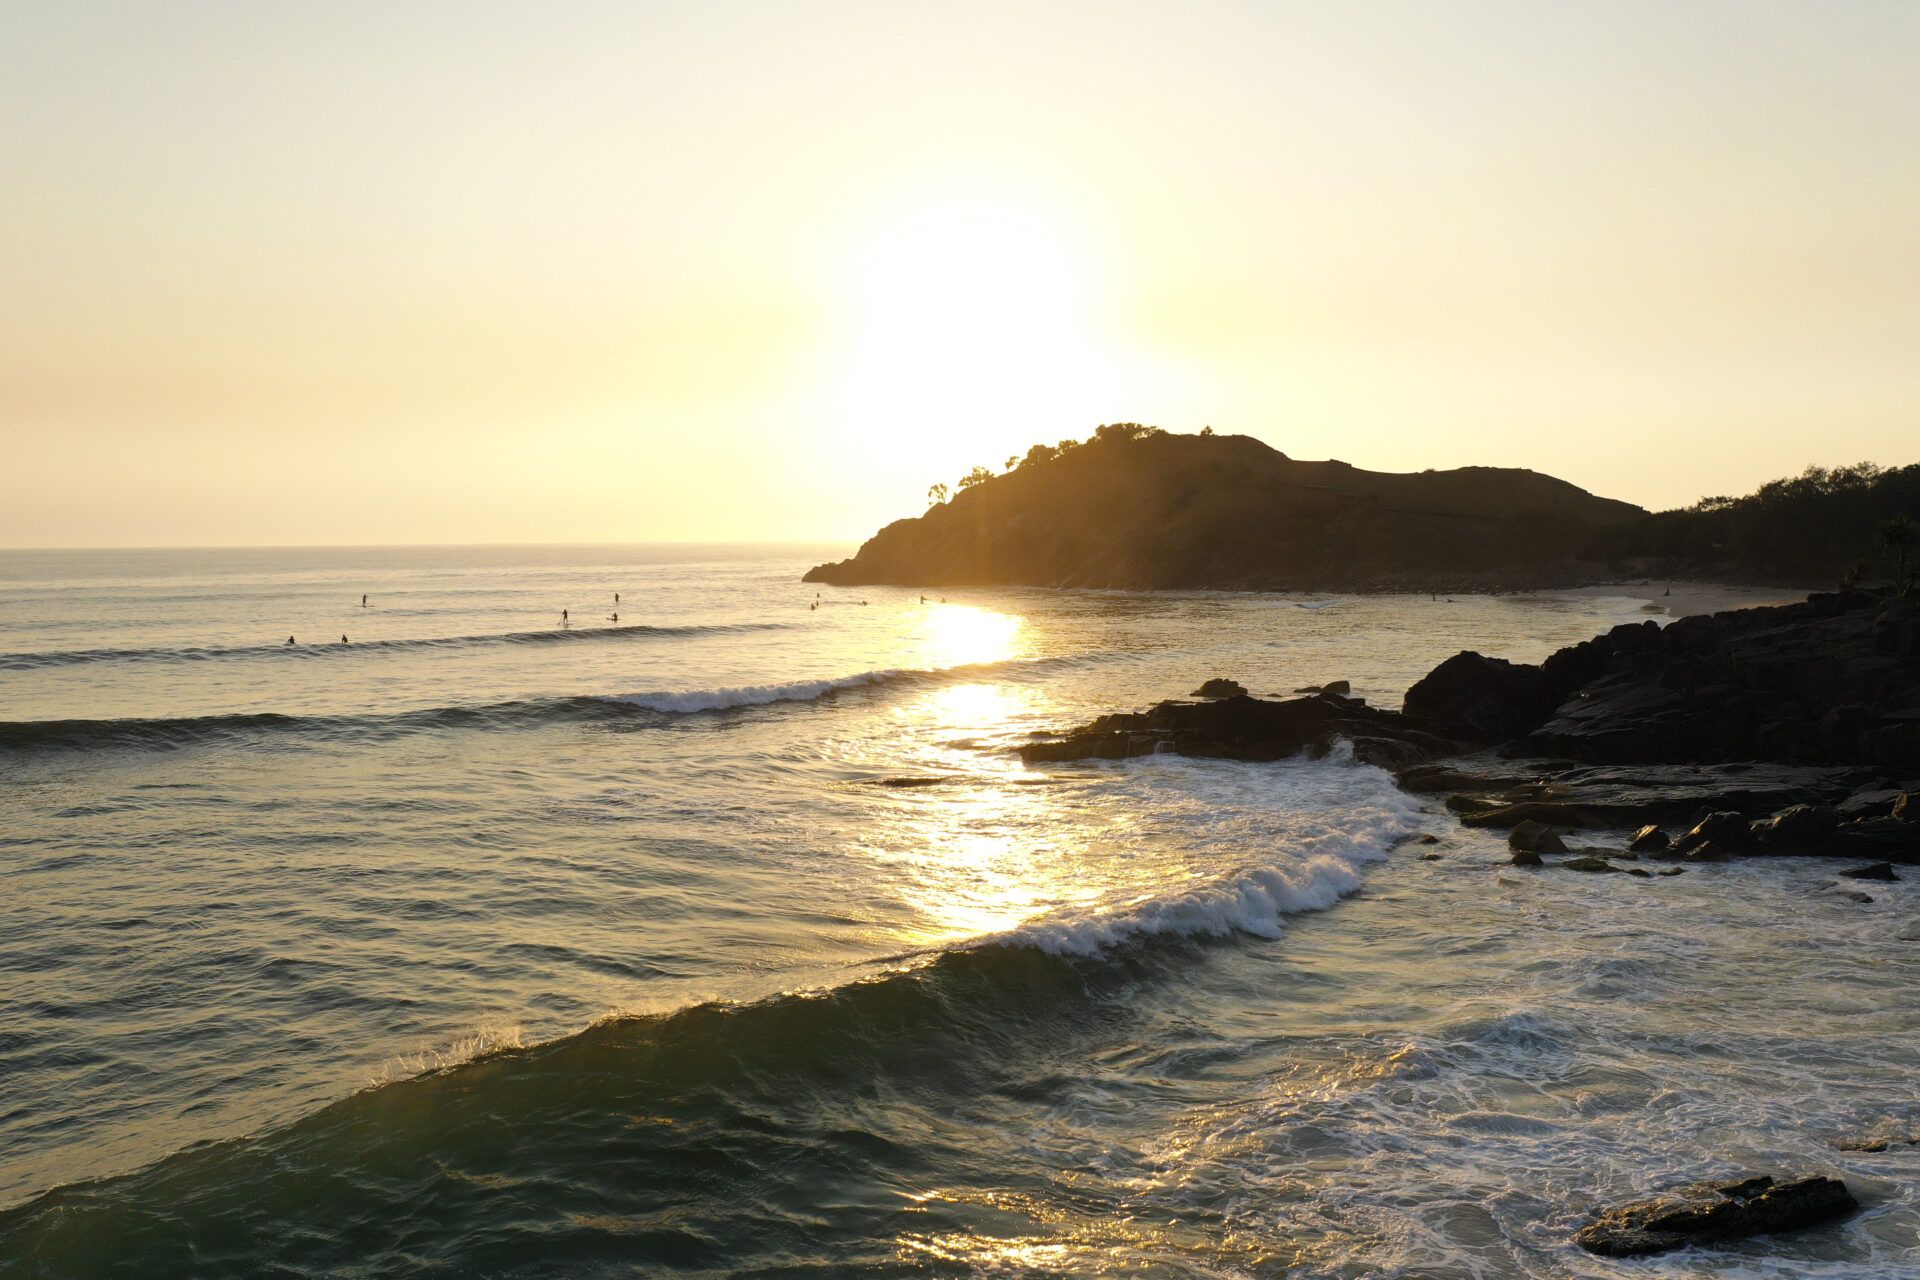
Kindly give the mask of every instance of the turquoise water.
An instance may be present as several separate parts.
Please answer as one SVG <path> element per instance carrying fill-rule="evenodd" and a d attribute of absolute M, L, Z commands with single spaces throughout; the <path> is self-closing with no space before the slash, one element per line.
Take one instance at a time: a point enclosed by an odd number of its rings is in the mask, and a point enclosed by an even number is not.
<path fill-rule="evenodd" d="M 1161 757 L 1026 770 L 1011 750 L 1027 736 L 1236 676 L 1260 694 L 1341 677 L 1380 705 L 1460 647 L 1529 660 L 1637 614 L 1639 600 L 1269 596 L 815 589 L 798 573 L 843 548 L 621 547 L 0 554 L 0 1207 L 0 1275 L 1142 1274 L 1364 1276 L 1917 1275 L 1913 1147 L 1841 1153 L 1833 1140 L 1920 1125 L 1912 1062 L 1920 1028 L 1920 949 L 1893 940 L 1915 903 L 1899 883 L 1863 907 L 1818 888 L 1828 868 L 1798 860 L 1702 868 L 1655 883 L 1502 871 L 1500 850 L 1345 758 L 1252 765 Z M 1568 1240 L 1592 1206 L 1658 1184 L 1746 1169 L 1840 1172 L 1869 1205 L 1846 1226 L 1757 1247 L 1628 1266 L 1586 1258 Z M 1405 839 L 1440 834 L 1437 863 Z"/>

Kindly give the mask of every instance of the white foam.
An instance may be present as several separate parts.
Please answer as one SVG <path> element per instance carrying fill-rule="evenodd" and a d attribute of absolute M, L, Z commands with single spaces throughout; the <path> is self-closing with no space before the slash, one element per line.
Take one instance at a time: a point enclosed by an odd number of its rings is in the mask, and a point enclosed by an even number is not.
<path fill-rule="evenodd" d="M 1055 911 L 1006 931 L 979 939 L 977 945 L 1027 945 L 1054 954 L 1090 955 L 1111 947 L 1153 936 L 1223 936 L 1236 931 L 1264 937 L 1280 937 L 1286 916 L 1325 909 L 1362 887 L 1361 868 L 1384 859 L 1389 849 L 1421 827 L 1418 802 L 1398 791 L 1384 771 L 1352 763 L 1345 743 L 1323 762 L 1294 761 L 1249 768 L 1271 771 L 1340 771 L 1362 786 L 1363 795 L 1335 809 L 1289 813 L 1290 828 L 1276 836 L 1264 858 L 1199 883 L 1119 902 Z M 1143 757 L 1159 767 L 1191 769 L 1195 762 Z M 1246 831 L 1223 832 L 1227 843 L 1244 842 Z M 1273 795 L 1277 813 L 1289 803 L 1282 795 Z M 1205 761 L 1217 775 L 1222 762 Z"/>

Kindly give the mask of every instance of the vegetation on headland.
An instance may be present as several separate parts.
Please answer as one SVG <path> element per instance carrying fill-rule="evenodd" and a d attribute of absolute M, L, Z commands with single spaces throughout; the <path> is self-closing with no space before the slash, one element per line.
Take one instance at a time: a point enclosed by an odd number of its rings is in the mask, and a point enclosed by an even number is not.
<path fill-rule="evenodd" d="M 1299 462 L 1247 436 L 1175 435 L 1146 424 L 1126 422 L 1101 425 L 1086 439 L 1039 445 L 1007 459 L 1000 473 L 978 465 L 955 483 L 931 486 L 926 514 L 887 526 L 848 561 L 816 567 L 809 581 L 922 585 L 1004 584 L 1146 588 L 1474 590 L 1554 586 L 1632 576 L 1697 577 L 1798 585 L 1858 581 L 1910 584 L 1920 569 L 1920 466 L 1813 468 L 1742 497 L 1712 496 L 1683 509 L 1652 514 L 1528 470 L 1480 467 L 1406 474 L 1368 472 L 1338 461 Z"/>
<path fill-rule="evenodd" d="M 1810 584 L 1859 579 L 1908 584 L 1920 559 L 1920 464 L 1888 468 L 1865 462 L 1840 468 L 1809 467 L 1798 476 L 1768 482 L 1747 496 L 1709 496 L 1683 509 L 1655 513 L 1609 531 L 1588 553 L 1596 560 L 1651 560 L 1696 575 Z"/>

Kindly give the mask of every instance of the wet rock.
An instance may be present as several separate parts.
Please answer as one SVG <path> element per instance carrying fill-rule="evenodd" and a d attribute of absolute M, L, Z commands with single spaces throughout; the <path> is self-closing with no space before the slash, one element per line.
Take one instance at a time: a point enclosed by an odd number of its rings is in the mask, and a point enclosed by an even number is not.
<path fill-rule="evenodd" d="M 1401 771 L 1396 776 L 1397 783 L 1404 790 L 1417 793 L 1459 792 L 1500 792 L 1505 791 L 1525 780 L 1464 771 L 1450 764 L 1436 763 L 1417 765 Z"/>
<path fill-rule="evenodd" d="M 1436 844 L 1439 842 L 1438 837 L 1431 833 L 1423 833 L 1417 838 L 1416 843 L 1423 844 Z"/>
<path fill-rule="evenodd" d="M 1685 873 L 1686 868 L 1682 867 L 1673 867 L 1664 869 L 1656 873 L 1658 876 L 1665 877 L 1677 876 Z"/>
<path fill-rule="evenodd" d="M 1351 686 L 1348 680 L 1342 679 L 1327 683 L 1319 688 L 1317 692 L 1324 695 L 1329 694 L 1347 696 L 1351 694 Z"/>
<path fill-rule="evenodd" d="M 1528 865 L 1537 865 L 1537 854 L 1563 854 L 1567 852 L 1567 847 L 1555 831 L 1541 823 L 1529 820 L 1520 822 L 1509 832 L 1508 846 L 1512 851 L 1536 854 L 1536 862 Z"/>
<path fill-rule="evenodd" d="M 1719 812 L 1710 814 L 1672 844 L 1672 851 L 1677 854 L 1687 854 L 1700 847 L 1710 844 L 1717 846 L 1724 851 L 1742 849 L 1754 842 L 1749 821 L 1739 812 Z"/>
<path fill-rule="evenodd" d="M 1897 820 L 1912 823 L 1920 823 L 1920 793 L 1905 791 L 1895 800 L 1890 810 L 1890 816 Z"/>
<path fill-rule="evenodd" d="M 1543 865 L 1543 860 L 1540 854 L 1529 850 L 1513 850 L 1510 861 L 1512 866 L 1538 867 Z"/>
<path fill-rule="evenodd" d="M 1566 870 L 1588 873 L 1620 873 L 1622 869 L 1614 866 L 1604 858 L 1592 856 L 1579 856 L 1565 860 L 1555 865 Z"/>
<path fill-rule="evenodd" d="M 1247 695 L 1247 690 L 1238 681 L 1225 678 L 1213 678 L 1206 681 L 1189 696 L 1203 698 L 1224 698 Z"/>
<path fill-rule="evenodd" d="M 1323 755 L 1339 740 L 1351 742 L 1357 759 L 1385 766 L 1405 767 L 1421 759 L 1457 752 L 1460 743 L 1428 732 L 1401 715 L 1364 706 L 1356 700 L 1315 697 L 1271 701 L 1239 695 L 1197 702 L 1167 701 L 1145 712 L 1105 715 L 1055 740 L 1029 742 L 1018 749 L 1028 764 L 1102 758 L 1115 759 L 1168 752 L 1194 757 L 1271 761 L 1300 754 Z"/>
<path fill-rule="evenodd" d="M 1920 942 L 1920 920 L 1916 920 L 1905 925 L 1895 933 L 1895 938 L 1901 941 Z"/>
<path fill-rule="evenodd" d="M 1846 893 L 1844 896 L 1850 901 L 1854 903 L 1863 905 L 1872 904 L 1875 900 L 1872 896 L 1863 892 L 1855 892 Z"/>
<path fill-rule="evenodd" d="M 1573 828 L 1606 826 L 1604 821 L 1581 807 L 1557 802 L 1526 801 L 1512 804 L 1497 804 L 1491 807 L 1476 806 L 1462 813 L 1462 824 L 1472 827 L 1509 828 L 1528 822 L 1544 825 Z"/>
<path fill-rule="evenodd" d="M 1889 1134 L 1875 1134 L 1860 1138 L 1835 1140 L 1831 1144 L 1836 1150 L 1870 1153 L 1879 1153 L 1898 1145 L 1920 1144 L 1920 1135 L 1913 1132 L 1897 1132 Z"/>
<path fill-rule="evenodd" d="M 1421 855 L 1421 860 L 1426 861 L 1436 861 L 1441 860 L 1442 856 L 1436 853 L 1429 852 Z"/>
<path fill-rule="evenodd" d="M 1612 1209 L 1576 1235 L 1576 1241 L 1589 1252 L 1610 1257 L 1645 1256 L 1693 1245 L 1719 1243 L 1769 1233 L 1799 1229 L 1842 1218 L 1859 1206 L 1841 1180 L 1815 1176 L 1781 1184 L 1764 1176 L 1733 1182 L 1702 1182 Z"/>
<path fill-rule="evenodd" d="M 1628 868 L 1624 870 L 1626 874 L 1642 878 L 1652 878 L 1653 873 L 1641 868 Z"/>
<path fill-rule="evenodd" d="M 1896 881 L 1900 878 L 1894 872 L 1891 865 L 1885 862 L 1880 862 L 1837 872 L 1838 876 L 1849 879 L 1881 881 Z"/>
<path fill-rule="evenodd" d="M 1670 837 L 1657 825 L 1647 824 L 1638 830 L 1629 845 L 1629 850 L 1636 853 L 1665 851 L 1671 843 Z"/>

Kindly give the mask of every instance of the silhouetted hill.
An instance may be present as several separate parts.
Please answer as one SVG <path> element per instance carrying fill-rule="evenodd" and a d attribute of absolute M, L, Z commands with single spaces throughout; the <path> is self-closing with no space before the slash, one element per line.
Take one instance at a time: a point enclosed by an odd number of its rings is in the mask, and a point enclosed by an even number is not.
<path fill-rule="evenodd" d="M 934 586 L 1009 584 L 1146 589 L 1304 589 L 1547 585 L 1593 575 L 1572 560 L 1603 529 L 1646 515 L 1640 507 L 1595 496 L 1563 481 L 1526 470 L 1478 467 L 1407 474 L 1368 472 L 1338 461 L 1298 462 L 1250 437 L 1172 434 L 1119 423 L 1084 443 L 1034 449 L 1016 469 L 993 477 L 979 470 L 951 500 L 880 530 L 852 559 L 812 569 L 808 582 Z"/>

